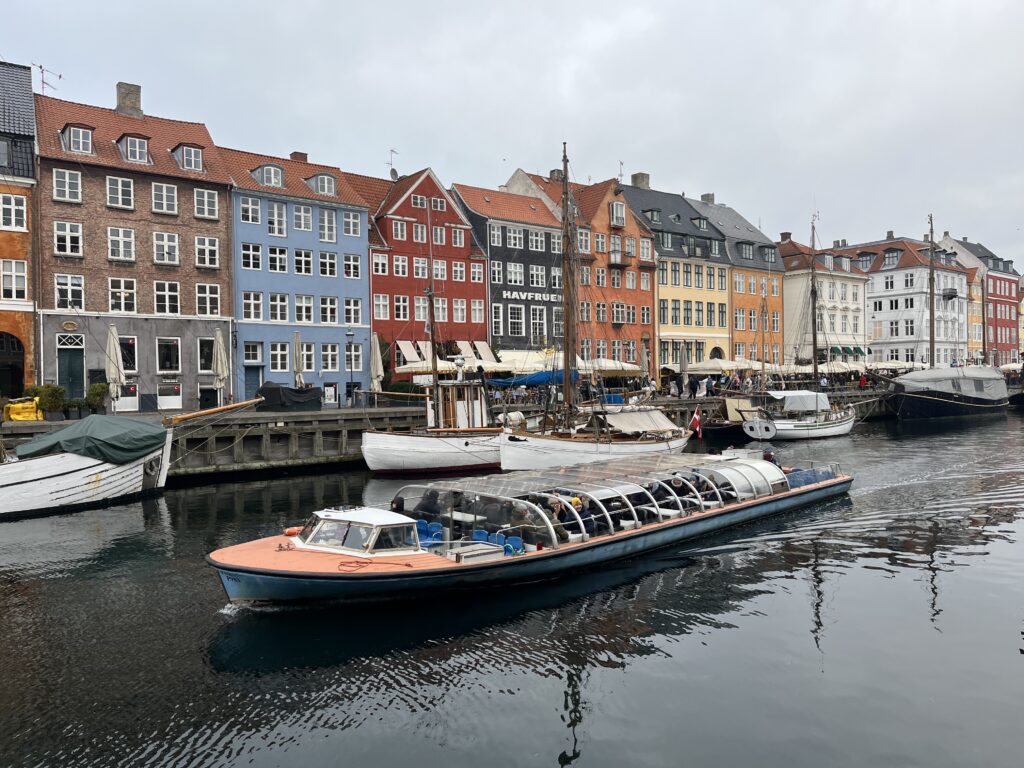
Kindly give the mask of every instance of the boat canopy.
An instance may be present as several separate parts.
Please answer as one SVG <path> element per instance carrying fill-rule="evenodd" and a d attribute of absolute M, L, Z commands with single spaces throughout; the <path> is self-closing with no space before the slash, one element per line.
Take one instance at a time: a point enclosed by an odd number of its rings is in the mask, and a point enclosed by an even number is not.
<path fill-rule="evenodd" d="M 651 409 L 647 410 L 623 411 L 616 413 L 606 413 L 601 415 L 604 421 L 611 427 L 625 434 L 636 434 L 656 432 L 677 431 L 681 428 L 675 424 L 659 409 Z"/>
<path fill-rule="evenodd" d="M 825 411 L 830 410 L 830 404 L 826 394 L 807 390 L 783 390 L 767 392 L 772 398 L 783 401 L 783 408 L 788 411 Z"/>
<path fill-rule="evenodd" d="M 353 507 L 349 508 L 334 508 L 321 510 L 314 513 L 319 517 L 330 520 L 352 522 L 374 526 L 409 524 L 415 523 L 414 519 L 402 514 L 390 511 L 367 507 Z"/>
<path fill-rule="evenodd" d="M 967 366 L 955 368 L 937 368 L 911 372 L 897 377 L 895 381 L 903 386 L 906 392 L 936 391 L 948 394 L 965 395 L 987 399 L 999 400 L 1008 398 L 1007 382 L 1001 371 L 993 367 L 981 366 Z"/>
<path fill-rule="evenodd" d="M 491 379 L 487 382 L 489 386 L 502 388 L 524 386 L 528 387 L 555 384 L 561 384 L 563 380 L 563 370 L 544 370 L 524 375 L 501 379 Z M 576 382 L 579 378 L 579 373 L 574 368 L 571 372 L 572 381 Z"/>
<path fill-rule="evenodd" d="M 72 425 L 48 434 L 15 448 L 19 459 L 26 459 L 59 453 L 71 453 L 118 465 L 127 464 L 161 448 L 166 442 L 167 430 L 158 423 L 147 421 L 142 419 L 116 416 L 91 415 Z"/>

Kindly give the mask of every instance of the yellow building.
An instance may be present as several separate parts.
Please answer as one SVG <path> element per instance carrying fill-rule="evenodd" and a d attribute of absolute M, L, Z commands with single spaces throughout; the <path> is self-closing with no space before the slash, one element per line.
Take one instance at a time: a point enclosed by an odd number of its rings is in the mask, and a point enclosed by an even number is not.
<path fill-rule="evenodd" d="M 969 363 L 979 363 L 984 361 L 985 357 L 984 352 L 983 277 L 979 268 L 970 268 L 967 275 L 968 289 L 968 309 L 967 358 Z"/>

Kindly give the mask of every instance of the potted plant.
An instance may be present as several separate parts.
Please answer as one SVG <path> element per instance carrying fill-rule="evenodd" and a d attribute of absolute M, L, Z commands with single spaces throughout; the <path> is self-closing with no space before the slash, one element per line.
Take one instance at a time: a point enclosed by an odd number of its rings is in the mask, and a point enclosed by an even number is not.
<path fill-rule="evenodd" d="M 81 398 L 68 399 L 66 409 L 68 418 L 73 419 L 81 419 L 83 416 L 88 414 L 88 404 L 86 400 Z"/>
<path fill-rule="evenodd" d="M 44 413 L 44 417 L 46 421 L 60 421 L 64 420 L 64 416 L 63 411 L 65 403 L 65 388 L 51 384 L 45 384 L 42 388 L 39 398 L 39 407 Z"/>
<path fill-rule="evenodd" d="M 100 413 L 105 413 L 105 402 L 109 389 L 107 384 L 99 383 L 95 383 L 89 386 L 85 401 L 93 414 Z"/>

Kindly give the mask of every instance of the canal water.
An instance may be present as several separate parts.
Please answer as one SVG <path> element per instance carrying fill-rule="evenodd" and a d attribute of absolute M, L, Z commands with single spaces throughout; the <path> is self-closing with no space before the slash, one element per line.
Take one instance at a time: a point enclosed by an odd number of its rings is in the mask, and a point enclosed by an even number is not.
<path fill-rule="evenodd" d="M 555 584 L 381 608 L 243 609 L 228 607 L 216 576 L 202 558 L 212 549 L 274 533 L 323 504 L 388 500 L 396 486 L 355 471 L 171 490 L 161 499 L 90 512 L 0 524 L 0 766 L 380 766 L 580 765 L 585 766 L 1021 766 L 1024 744 L 1024 418 L 1012 413 L 1005 419 L 944 429 L 863 423 L 848 437 L 780 448 L 783 455 L 838 459 L 857 479 L 849 497 Z"/>

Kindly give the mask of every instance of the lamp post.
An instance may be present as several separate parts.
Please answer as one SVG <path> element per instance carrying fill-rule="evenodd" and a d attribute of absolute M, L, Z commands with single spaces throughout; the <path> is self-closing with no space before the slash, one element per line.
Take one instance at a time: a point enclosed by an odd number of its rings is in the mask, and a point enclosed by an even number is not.
<path fill-rule="evenodd" d="M 353 340 L 355 335 L 353 330 L 347 330 L 345 334 L 346 340 L 346 348 L 345 353 L 346 359 L 346 363 L 349 373 L 349 383 L 347 395 L 350 407 L 354 407 L 354 389 L 353 385 L 354 365 L 354 351 Z"/>

